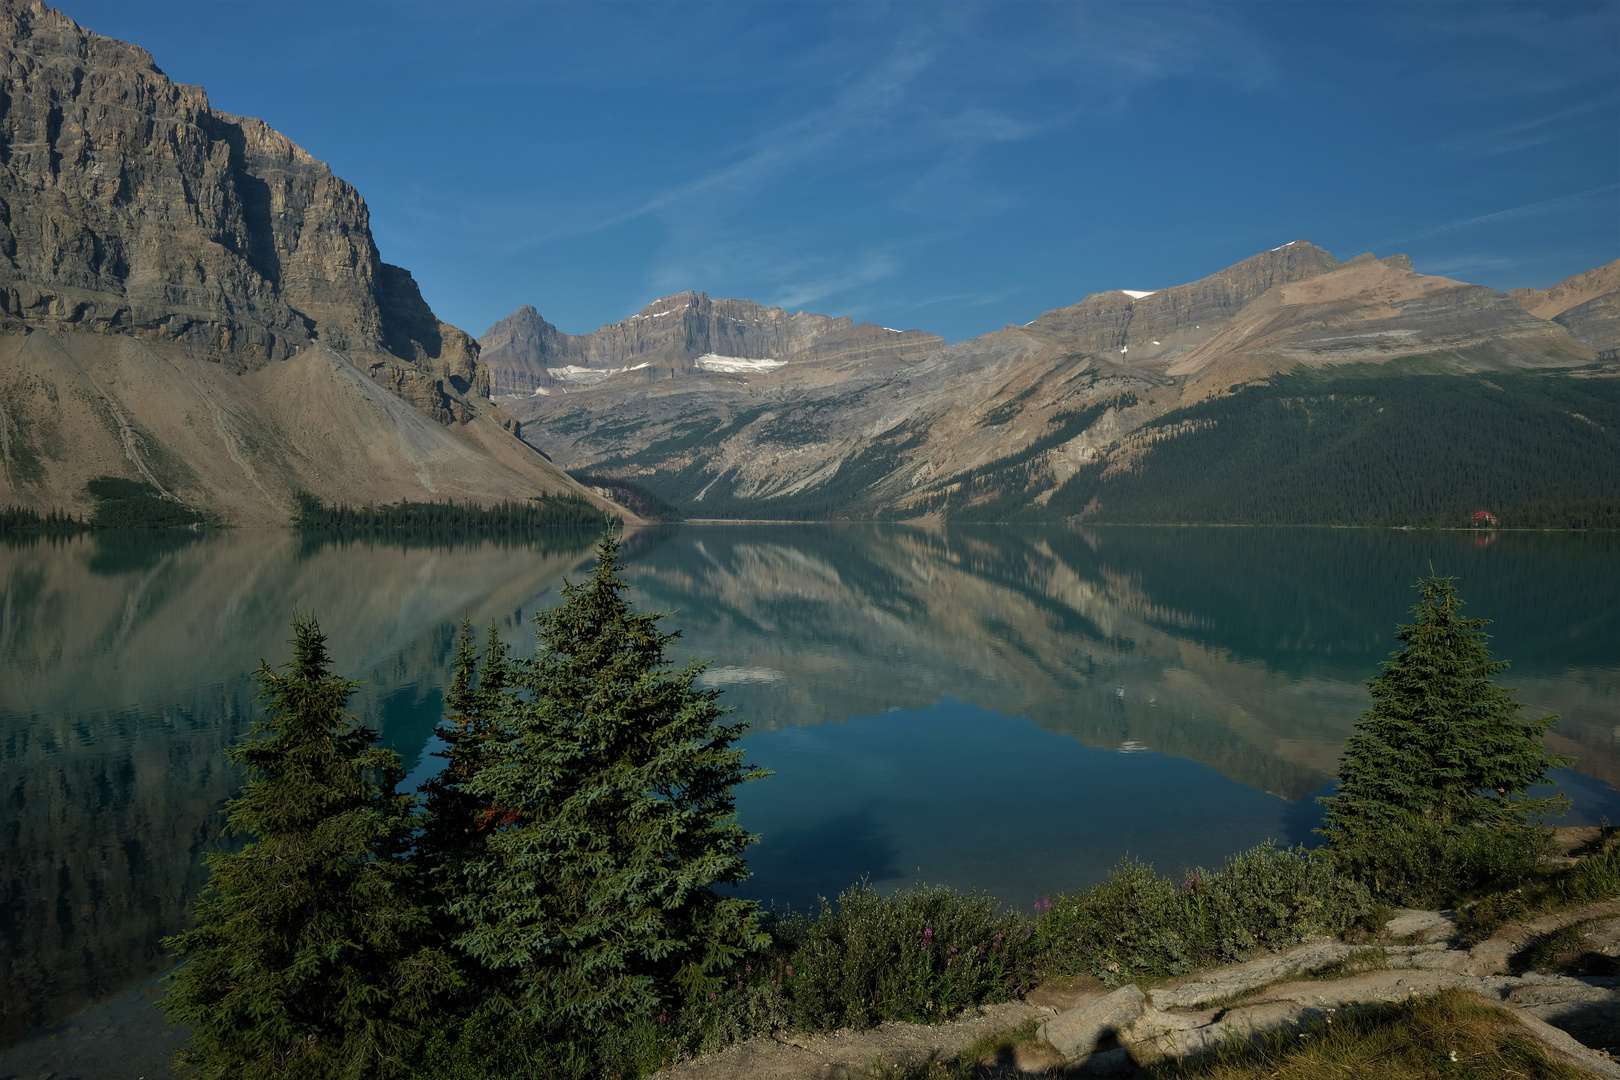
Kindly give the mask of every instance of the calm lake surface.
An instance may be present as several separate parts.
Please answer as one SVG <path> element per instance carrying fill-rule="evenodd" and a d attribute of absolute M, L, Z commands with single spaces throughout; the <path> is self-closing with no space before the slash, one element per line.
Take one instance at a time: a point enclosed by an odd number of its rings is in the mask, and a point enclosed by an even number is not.
<path fill-rule="evenodd" d="M 852 526 L 680 526 L 645 530 L 626 538 L 627 575 L 643 610 L 667 610 L 682 635 L 672 659 L 709 659 L 708 680 L 749 727 L 747 754 L 776 775 L 738 792 L 742 824 L 762 835 L 745 894 L 802 909 L 864 877 L 883 890 L 919 881 L 986 890 L 1010 906 L 1095 882 L 1126 853 L 1174 874 L 1264 841 L 1308 842 L 1341 747 L 1414 596 L 1410 585 L 1429 570 L 1457 576 L 1470 613 L 1495 620 L 1493 647 L 1531 710 L 1561 714 L 1549 743 L 1577 761 L 1558 781 L 1575 802 L 1568 824 L 1620 816 L 1620 537 L 1325 530 L 920 528 Z M 314 542 L 280 531 L 234 531 L 196 539 L 102 536 L 0 547 L 0 1048 L 150 978 L 167 965 L 158 939 L 179 929 L 203 878 L 202 855 L 221 846 L 221 807 L 238 780 L 219 755 L 254 716 L 253 668 L 285 661 L 292 609 L 318 616 L 342 674 L 365 681 L 352 709 L 399 751 L 415 783 L 436 768 L 432 738 L 463 615 L 530 651 L 533 612 L 556 601 L 560 579 L 584 574 L 592 538 L 560 536 L 538 544 L 419 547 Z"/>

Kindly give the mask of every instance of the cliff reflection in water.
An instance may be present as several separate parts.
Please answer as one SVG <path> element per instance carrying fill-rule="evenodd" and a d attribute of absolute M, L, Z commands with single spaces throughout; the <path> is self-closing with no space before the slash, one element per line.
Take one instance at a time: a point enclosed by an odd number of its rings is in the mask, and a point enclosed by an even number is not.
<path fill-rule="evenodd" d="M 674 612 L 675 658 L 704 657 L 737 718 L 765 731 L 934 706 L 949 697 L 1108 749 L 1147 749 L 1205 764 L 1241 783 L 1297 801 L 1321 790 L 1411 597 L 1410 584 L 1430 567 L 1459 576 L 1471 613 L 1497 619 L 1495 646 L 1531 706 L 1563 714 L 1553 745 L 1579 758 L 1576 769 L 1609 784 L 1620 778 L 1620 579 L 1614 538 L 1511 536 L 1481 551 L 1464 535 L 1307 530 L 1189 529 L 1036 530 L 854 526 L 670 526 L 629 536 L 625 551 L 640 607 Z M 527 546 L 472 544 L 448 548 L 310 544 L 286 533 L 237 531 L 185 543 L 110 537 L 0 548 L 0 799 L 0 1046 L 163 969 L 159 937 L 177 930 L 202 879 L 200 856 L 221 844 L 219 807 L 238 781 L 219 755 L 254 715 L 252 669 L 284 659 L 292 609 L 314 613 L 329 633 L 338 672 L 365 682 L 354 709 L 416 765 L 436 719 L 463 614 L 481 627 L 493 620 L 523 653 L 533 648 L 527 618 L 589 554 L 590 535 Z M 967 781 L 942 777 L 958 801 L 976 797 Z M 826 857 L 849 860 L 847 829 Z"/>
<path fill-rule="evenodd" d="M 756 729 L 815 723 L 959 699 L 1008 716 L 1021 715 L 1096 747 L 1145 749 L 1199 761 L 1240 782 L 1298 801 L 1330 782 L 1342 744 L 1367 701 L 1365 684 L 1396 645 L 1394 625 L 1407 619 L 1416 579 L 1430 571 L 1457 576 L 1471 615 L 1495 619 L 1493 646 L 1530 709 L 1562 714 L 1551 742 L 1577 759 L 1577 770 L 1612 785 L 1620 778 L 1620 538 L 1607 535 L 1509 535 L 1481 550 L 1469 534 L 1309 529 L 1065 529 L 740 526 L 677 530 L 648 537 L 630 572 L 648 605 L 678 612 L 682 651 L 717 660 L 709 678 Z"/>

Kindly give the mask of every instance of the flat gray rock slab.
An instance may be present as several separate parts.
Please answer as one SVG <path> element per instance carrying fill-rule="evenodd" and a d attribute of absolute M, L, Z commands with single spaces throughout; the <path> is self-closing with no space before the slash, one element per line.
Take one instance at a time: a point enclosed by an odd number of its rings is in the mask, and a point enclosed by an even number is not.
<path fill-rule="evenodd" d="M 1456 932 L 1456 913 L 1452 911 L 1425 911 L 1409 909 L 1400 909 L 1393 918 L 1386 922 L 1385 929 L 1393 938 L 1412 938 L 1424 942 L 1431 942 L 1448 939 Z"/>
<path fill-rule="evenodd" d="M 1042 1025 L 1041 1032 L 1046 1041 L 1072 1062 L 1089 1057 L 1104 1034 L 1122 1032 L 1144 1014 L 1146 1007 L 1146 997 L 1139 988 L 1132 984 L 1120 988 L 1097 1000 L 1062 1013 Z"/>
<path fill-rule="evenodd" d="M 864 1031 L 842 1031 L 813 1035 L 786 1032 L 758 1036 L 703 1057 L 663 1069 L 649 1080 L 860 1080 L 871 1075 L 875 1061 L 886 1067 L 922 1068 L 932 1062 L 953 1060 L 983 1036 L 1014 1030 L 1032 1016 L 1051 1015 L 1020 1001 L 984 1007 L 958 1020 L 938 1026 L 892 1022 Z"/>
<path fill-rule="evenodd" d="M 1359 947 L 1333 942 L 1319 942 L 1300 946 L 1283 953 L 1218 969 L 1199 979 L 1151 992 L 1152 1005 L 1160 1010 L 1199 1008 L 1216 1001 L 1252 991 L 1268 985 L 1329 966 L 1363 950 Z"/>

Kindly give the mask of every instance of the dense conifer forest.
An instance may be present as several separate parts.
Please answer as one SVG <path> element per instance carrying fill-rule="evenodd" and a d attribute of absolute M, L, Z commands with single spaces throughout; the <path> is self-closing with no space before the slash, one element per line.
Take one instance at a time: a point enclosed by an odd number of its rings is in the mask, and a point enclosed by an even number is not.
<path fill-rule="evenodd" d="M 401 501 L 395 504 L 352 506 L 342 504 L 330 505 L 308 493 L 298 493 L 294 525 L 301 530 L 398 537 L 403 535 L 436 538 L 512 537 L 551 527 L 592 528 L 599 530 L 614 520 L 580 495 L 551 495 L 532 498 L 526 502 L 506 501 L 487 507 L 473 503 Z"/>
<path fill-rule="evenodd" d="M 1022 517 L 1083 515 L 1098 522 L 1464 526 L 1479 509 L 1495 514 L 1504 528 L 1620 528 L 1620 379 L 1563 374 L 1491 372 L 1488 376 L 1355 374 L 1338 377 L 1294 373 L 1162 416 L 1141 433 L 1186 431 L 1146 446 L 1135 463 L 1100 462 L 1065 482 L 1044 510 L 1030 508 Z"/>
<path fill-rule="evenodd" d="M 103 475 L 86 482 L 85 491 L 96 503 L 96 508 L 88 518 L 81 518 L 60 510 L 50 510 L 43 514 L 25 507 L 11 506 L 0 508 L 0 536 L 64 536 L 91 530 L 107 530 L 191 528 L 209 523 L 209 515 L 165 494 L 152 484 Z"/>

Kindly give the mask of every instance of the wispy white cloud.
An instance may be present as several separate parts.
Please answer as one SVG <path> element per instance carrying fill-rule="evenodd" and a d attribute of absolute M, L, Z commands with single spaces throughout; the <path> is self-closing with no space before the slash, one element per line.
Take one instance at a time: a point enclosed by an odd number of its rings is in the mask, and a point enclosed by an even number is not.
<path fill-rule="evenodd" d="M 1425 240 L 1462 231 L 1509 222 L 1573 207 L 1603 195 L 1620 191 L 1620 184 L 1607 184 L 1551 199 L 1525 204 L 1486 214 L 1445 223 L 1415 232 L 1381 241 L 1371 246 L 1373 250 L 1386 250 L 1391 246 Z"/>
<path fill-rule="evenodd" d="M 1484 271 L 1495 271 L 1512 269 L 1520 265 L 1521 260 L 1517 258 L 1492 254 L 1478 253 L 1461 255 L 1450 258 L 1435 260 L 1422 260 L 1420 265 L 1413 267 L 1419 272 L 1427 275 L 1447 277 L 1474 274 Z"/>
<path fill-rule="evenodd" d="M 1579 134 L 1595 126 L 1612 127 L 1620 107 L 1620 99 L 1611 93 L 1575 106 L 1481 133 L 1453 138 L 1440 145 L 1442 150 L 1466 156 L 1487 157 L 1533 148 L 1563 138 Z"/>
<path fill-rule="evenodd" d="M 711 141 L 705 168 L 658 189 L 637 191 L 633 177 L 616 176 L 596 192 L 538 184 L 532 193 L 509 192 L 447 201 L 424 192 L 409 208 L 416 227 L 460 240 L 489 258 L 508 259 L 637 224 L 653 227 L 659 237 L 643 272 L 649 287 L 662 293 L 747 278 L 754 296 L 774 295 L 783 303 L 810 303 L 863 288 L 903 271 L 906 259 L 940 234 L 1016 208 L 1022 197 L 1018 188 L 990 179 L 983 165 L 1002 148 L 1056 136 L 1087 116 L 1115 116 L 1133 91 L 1163 79 L 1207 76 L 1252 85 L 1270 77 L 1269 61 L 1233 20 L 1200 6 L 1157 5 L 1149 12 L 1124 6 L 955 4 L 841 10 L 855 36 L 841 49 L 773 50 L 792 67 L 800 107 L 751 130 L 728 128 L 725 115 L 683 117 L 695 140 Z M 867 177 L 882 177 L 850 211 L 886 216 L 882 237 L 867 236 L 869 221 L 850 222 L 850 238 L 780 225 L 799 184 L 865 185 Z M 1031 85 L 1064 85 L 1062 93 L 1031 95 Z M 724 37 L 723 27 L 707 25 L 705 35 Z"/>
<path fill-rule="evenodd" d="M 901 262 L 888 251 L 875 251 L 866 253 L 838 267 L 831 274 L 782 283 L 768 303 L 787 309 L 801 309 L 824 299 L 866 287 L 893 276 L 901 269 Z"/>

